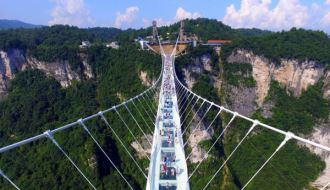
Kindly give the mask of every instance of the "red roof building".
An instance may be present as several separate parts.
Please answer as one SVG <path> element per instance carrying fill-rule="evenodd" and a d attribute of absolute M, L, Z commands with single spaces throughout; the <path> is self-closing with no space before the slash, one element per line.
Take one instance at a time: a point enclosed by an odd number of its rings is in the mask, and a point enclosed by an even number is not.
<path fill-rule="evenodd" d="M 230 40 L 208 40 L 207 43 L 210 44 L 229 44 L 233 42 Z"/>

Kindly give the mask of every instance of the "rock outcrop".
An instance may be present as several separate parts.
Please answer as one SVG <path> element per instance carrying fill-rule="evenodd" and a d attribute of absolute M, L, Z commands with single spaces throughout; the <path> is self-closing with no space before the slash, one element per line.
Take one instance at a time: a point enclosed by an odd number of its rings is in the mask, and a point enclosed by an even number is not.
<path fill-rule="evenodd" d="M 193 85 L 196 83 L 196 79 L 192 76 L 192 74 L 191 70 L 189 70 L 185 68 L 183 68 L 183 70 L 184 80 L 186 84 L 189 89 L 192 89 Z"/>
<path fill-rule="evenodd" d="M 199 128 L 195 130 L 191 134 L 191 136 L 188 143 L 192 150 L 190 154 L 189 160 L 191 163 L 195 163 L 200 162 L 207 158 L 208 156 L 206 150 L 199 146 L 199 142 L 200 143 L 203 141 L 211 139 L 211 135 L 204 129 Z"/>
<path fill-rule="evenodd" d="M 139 77 L 142 82 L 142 83 L 144 86 L 148 86 L 148 87 L 152 85 L 152 81 L 149 79 L 146 71 L 140 71 Z"/>
<path fill-rule="evenodd" d="M 324 82 L 323 92 L 324 92 L 323 94 L 324 98 L 325 98 L 329 100 L 330 100 L 330 71 L 327 71 L 325 75 L 324 76 L 323 84 Z"/>
<path fill-rule="evenodd" d="M 23 51 L 18 49 L 12 49 L 8 51 L 0 51 L 0 100 L 6 96 L 8 92 L 8 87 L 10 80 L 14 78 L 16 73 L 23 71 L 27 69 L 37 69 L 42 71 L 48 76 L 54 77 L 61 85 L 63 87 L 67 87 L 71 85 L 73 80 L 81 80 L 82 75 L 81 77 L 78 71 L 72 69 L 72 68 L 68 61 L 45 62 L 37 60 L 36 58 L 30 57 L 26 57 Z M 85 78 L 89 79 L 93 77 L 92 69 L 88 63 L 86 58 L 82 58 L 83 73 Z"/>
<path fill-rule="evenodd" d="M 150 144 L 148 143 L 151 142 L 152 142 L 153 138 L 153 136 L 149 134 L 147 134 L 145 138 L 144 136 L 139 139 L 138 138 L 139 143 L 135 141 L 132 142 L 131 145 L 134 149 L 135 150 L 137 155 L 139 159 L 146 158 L 146 155 L 150 155 L 151 153 L 151 148 L 152 148 Z M 149 139 L 149 142 L 148 141 Z"/>
<path fill-rule="evenodd" d="M 196 57 L 190 65 L 182 69 L 185 83 L 189 89 L 192 89 L 193 85 L 197 82 L 196 80 L 196 76 L 194 75 L 199 75 L 203 73 L 204 71 L 211 72 L 213 71 L 213 69 L 211 65 L 211 59 L 210 55 L 206 54 L 199 57 Z M 216 82 L 220 82 L 216 80 L 215 81 L 215 85 L 219 85 Z M 217 79 L 217 77 L 213 75 L 214 79 Z"/>
<path fill-rule="evenodd" d="M 206 150 L 205 150 L 199 145 L 202 141 L 209 140 L 211 139 L 211 135 L 212 136 L 210 132 L 206 130 L 206 128 L 203 122 L 200 122 L 201 119 L 197 114 L 194 120 L 191 124 L 190 128 L 190 132 L 188 136 L 189 139 L 187 139 L 188 143 L 192 150 L 189 156 L 189 160 L 191 163 L 195 163 L 200 162 L 207 158 L 208 156 Z"/>
<path fill-rule="evenodd" d="M 273 75 L 274 80 L 278 81 L 280 83 L 285 85 L 292 91 L 294 96 L 300 96 L 302 91 L 307 89 L 310 85 L 312 85 L 316 84 L 323 75 L 324 73 L 324 69 L 325 68 L 313 61 L 309 61 L 299 62 L 296 60 L 282 60 L 280 66 L 275 68 Z"/>
<path fill-rule="evenodd" d="M 325 186 L 330 180 L 330 153 L 327 152 L 315 147 L 310 145 L 306 145 L 310 150 L 312 152 L 318 155 L 322 158 L 326 164 L 326 168 L 322 172 L 316 181 L 315 180 L 311 185 L 317 188 L 321 188 Z M 314 131 L 309 139 L 309 140 L 322 144 L 322 145 L 330 147 L 330 128 L 329 130 L 330 121 L 326 121 L 328 122 L 323 122 L 314 127 Z"/>
<path fill-rule="evenodd" d="M 256 83 L 257 105 L 261 107 L 268 93 L 270 86 L 271 81 L 274 80 L 285 86 L 289 91 L 293 92 L 293 96 L 300 96 L 302 91 L 307 89 L 308 86 L 316 84 L 324 74 L 325 68 L 313 61 L 308 61 L 300 62 L 296 60 L 292 59 L 293 60 L 283 59 L 281 60 L 280 64 L 276 64 L 268 59 L 262 56 L 256 55 L 252 52 L 245 50 L 241 49 L 232 53 L 227 59 L 227 63 L 249 63 L 253 66 L 252 75 Z"/>
<path fill-rule="evenodd" d="M 240 85 L 238 87 L 230 85 L 229 85 L 225 87 L 225 91 L 229 94 L 231 94 L 227 96 L 227 103 L 230 109 L 235 111 L 246 116 L 251 116 L 253 112 L 257 109 L 257 107 L 255 103 L 256 98 L 256 88 L 248 88 L 244 86 Z"/>
<path fill-rule="evenodd" d="M 22 63 L 22 69 L 23 71 L 29 68 L 41 70 L 43 72 L 48 76 L 52 76 L 53 77 L 58 81 L 59 81 L 62 87 L 66 87 L 70 86 L 73 80 L 75 80 L 79 81 L 80 79 L 79 74 L 75 71 L 73 71 L 71 67 L 67 61 L 63 61 L 48 63 L 40 61 L 34 58 L 27 58 L 26 60 L 26 64 Z"/>

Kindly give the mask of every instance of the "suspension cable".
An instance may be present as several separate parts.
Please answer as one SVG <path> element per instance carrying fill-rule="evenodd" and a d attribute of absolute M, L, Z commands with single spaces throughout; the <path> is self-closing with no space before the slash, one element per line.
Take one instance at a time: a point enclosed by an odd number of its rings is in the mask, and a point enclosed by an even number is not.
<path fill-rule="evenodd" d="M 158 108 L 157 101 L 155 101 L 155 98 L 157 92 L 159 92 L 155 90 L 157 89 L 153 89 L 153 91 L 152 89 L 148 95 L 147 93 L 148 96 L 151 100 L 151 104 L 153 107 L 156 112 Z"/>
<path fill-rule="evenodd" d="M 6 180 L 15 188 L 18 190 L 20 190 L 20 188 L 6 175 L 0 168 L 0 175 Z"/>
<path fill-rule="evenodd" d="M 186 91 L 184 91 L 181 96 L 181 98 L 179 92 L 176 93 L 180 96 L 178 97 L 177 95 L 178 98 L 178 102 L 177 100 L 178 104 L 178 108 L 180 106 L 181 102 L 185 99 L 186 95 Z"/>
<path fill-rule="evenodd" d="M 186 139 L 186 143 L 184 143 L 184 147 L 185 147 L 193 133 L 199 128 L 200 128 L 200 126 L 203 120 L 211 108 L 212 108 L 213 104 L 210 104 L 210 105 L 205 112 L 202 117 L 199 121 L 196 126 L 190 134 L 187 140 Z M 187 129 L 189 126 L 190 125 L 187 125 Z"/>
<path fill-rule="evenodd" d="M 291 189 L 296 190 L 298 190 L 290 183 L 295 180 L 290 179 L 290 180 L 287 179 L 288 177 L 283 176 L 283 174 L 275 168 L 271 162 L 270 161 L 269 166 L 273 168 L 273 172 L 274 171 L 289 185 Z M 252 147 L 258 154 L 262 154 L 264 154 L 260 152 L 251 141 L 248 141 L 248 142 Z M 266 160 L 266 158 L 262 155 L 261 155 L 262 159 Z"/>
<path fill-rule="evenodd" d="M 186 105 L 186 104 L 188 100 L 192 94 L 193 93 L 189 93 L 189 95 L 182 101 L 181 102 L 179 106 L 179 111 L 181 111 L 183 106 Z"/>
<path fill-rule="evenodd" d="M 328 183 L 323 187 L 322 188 L 321 190 L 326 190 L 327 188 L 330 184 L 330 182 Z"/>
<path fill-rule="evenodd" d="M 137 121 L 134 116 L 131 112 L 127 105 L 126 104 L 124 105 L 126 109 L 129 113 L 135 122 L 138 127 L 145 137 L 149 144 L 149 145 L 153 145 L 152 144 L 149 140 L 147 136 L 142 129 L 140 125 Z"/>
<path fill-rule="evenodd" d="M 218 174 L 224 166 L 234 154 L 236 151 L 238 149 L 248 136 L 258 124 L 259 123 L 256 119 L 255 121 L 248 131 L 245 135 L 236 146 L 234 149 L 222 164 L 206 185 L 204 186 L 203 190 L 204 190 L 208 187 L 211 182 Z M 192 177 L 194 173 L 198 168 L 201 165 L 199 164 L 195 169 L 191 175 L 189 176 L 188 180 Z M 208 154 L 211 149 L 216 144 L 213 144 L 211 148 L 209 150 L 207 154 Z"/>
<path fill-rule="evenodd" d="M 123 122 L 124 126 L 128 129 L 129 132 L 140 147 L 142 148 L 143 152 L 148 159 L 149 160 L 150 160 L 149 156 L 145 153 L 145 151 L 143 147 L 137 139 L 136 137 L 131 130 L 128 125 L 122 117 L 121 115 L 116 108 L 114 109 L 117 114 L 122 122 Z"/>
<path fill-rule="evenodd" d="M 144 95 L 144 94 L 141 96 L 145 103 L 146 103 L 147 107 L 151 112 L 155 119 L 156 117 L 156 116 L 154 112 L 156 111 L 152 109 L 154 108 L 151 108 L 149 100 L 148 102 L 147 100 Z"/>
<path fill-rule="evenodd" d="M 199 100 L 199 97 L 194 95 L 193 96 L 184 107 L 183 105 L 179 110 L 179 111 L 181 114 L 182 116 L 185 112 L 186 114 L 187 108 L 188 110 L 189 104 L 190 106 L 192 102 L 195 98 L 196 96 L 197 98 L 196 102 L 197 101 Z"/>
<path fill-rule="evenodd" d="M 156 94 L 156 93 L 160 93 L 159 89 L 155 89 L 157 88 L 153 89 L 154 90 L 153 93 L 154 93 L 153 96 L 157 95 Z M 153 102 L 155 107 L 156 107 L 156 111 L 158 108 L 158 103 L 155 101 L 151 101 Z M 157 96 L 159 97 L 160 95 Z M 159 99 L 159 98 L 158 98 L 158 99 Z"/>
<path fill-rule="evenodd" d="M 182 99 L 186 91 L 182 88 L 184 87 L 179 86 L 177 91 L 178 97 L 178 99 Z"/>
<path fill-rule="evenodd" d="M 96 188 L 92 183 L 79 168 L 75 163 L 69 156 L 62 148 L 56 140 L 53 135 L 51 131 L 49 130 L 48 130 L 45 132 L 44 133 L 52 142 L 65 156 L 77 170 L 89 184 L 94 190 L 96 190 Z"/>
<path fill-rule="evenodd" d="M 187 99 L 191 94 L 189 92 L 189 91 L 186 91 L 185 89 L 184 94 L 180 100 L 178 104 L 179 106 L 183 106 L 181 104 L 185 98 Z M 187 97 L 187 93 L 188 93 L 190 94 L 188 95 Z"/>
<path fill-rule="evenodd" d="M 79 119 L 78 121 L 80 124 L 92 139 L 94 142 L 110 162 L 114 168 L 118 171 L 119 174 L 124 180 L 130 188 L 131 189 L 133 190 L 133 188 L 127 180 L 122 173 L 116 166 L 113 161 L 112 161 L 108 155 L 104 150 L 99 143 L 91 133 L 89 129 L 87 127 L 83 121 L 83 119 Z"/>
<path fill-rule="evenodd" d="M 233 115 L 233 116 L 230 120 L 226 126 L 222 131 L 222 132 L 219 136 L 214 142 L 213 144 L 209 149 L 206 154 L 208 154 L 216 143 L 227 129 L 234 120 L 236 117 L 236 115 Z M 209 126 L 206 129 L 207 132 L 208 130 L 213 123 L 215 121 L 222 111 L 222 110 L 221 108 L 213 119 Z M 187 157 L 186 159 L 187 161 L 192 154 L 193 152 L 192 150 L 188 156 Z M 204 158 L 204 156 L 202 160 L 203 162 Z M 197 167 L 198 169 L 198 164 Z"/>
<path fill-rule="evenodd" d="M 250 179 L 241 189 L 242 190 L 244 190 L 248 185 L 260 172 L 266 165 L 275 155 L 293 136 L 294 135 L 290 132 L 287 132 L 287 133 L 284 140 L 281 143 L 273 153 L 266 161 L 257 171 Z"/>
<path fill-rule="evenodd" d="M 182 134 L 183 136 L 187 130 L 188 129 L 190 125 L 196 117 L 198 114 L 198 113 L 203 106 L 205 102 L 204 99 L 202 103 L 195 113 L 192 118 L 189 122 L 185 129 L 184 130 Z M 182 122 L 182 126 L 183 124 L 185 122 Z"/>
<path fill-rule="evenodd" d="M 179 101 L 178 102 L 178 106 L 181 106 L 181 104 L 186 97 L 187 99 L 188 93 L 186 90 L 184 90 L 180 93 L 182 93 Z"/>
<path fill-rule="evenodd" d="M 142 106 L 142 108 L 149 118 L 151 122 L 155 125 L 154 121 L 150 115 L 145 107 L 144 108 L 143 102 L 140 101 L 140 99 L 137 99 Z M 155 117 L 156 117 L 156 116 L 155 115 Z"/>
<path fill-rule="evenodd" d="M 120 138 L 111 126 L 105 117 L 102 111 L 101 111 L 98 113 L 99 115 L 107 126 L 109 129 L 110 127 L 110 129 L 119 141 L 128 154 L 139 169 L 140 171 L 147 180 L 147 176 L 146 175 L 137 162 L 128 150 Z"/>
<path fill-rule="evenodd" d="M 153 108 L 153 111 L 157 110 L 157 108 L 154 104 L 154 102 L 153 95 L 151 95 L 147 93 L 145 93 L 146 97 L 151 100 L 150 101 L 151 108 Z M 150 90 L 149 92 L 151 92 Z"/>
<path fill-rule="evenodd" d="M 186 120 L 189 116 L 190 114 L 193 110 L 195 106 L 198 102 L 200 100 L 199 96 L 198 98 L 191 108 L 189 112 L 188 111 L 188 115 L 187 113 L 184 119 L 181 123 L 180 127 L 182 127 L 182 126 Z M 203 102 L 204 104 L 204 101 Z"/>
<path fill-rule="evenodd" d="M 138 108 L 134 102 L 133 100 L 132 102 L 135 108 L 138 112 L 140 116 L 143 120 L 146 125 L 153 136 L 153 132 L 150 127 L 148 123 L 143 116 L 141 112 Z M 153 122 L 151 123 L 154 125 L 155 125 Z"/>

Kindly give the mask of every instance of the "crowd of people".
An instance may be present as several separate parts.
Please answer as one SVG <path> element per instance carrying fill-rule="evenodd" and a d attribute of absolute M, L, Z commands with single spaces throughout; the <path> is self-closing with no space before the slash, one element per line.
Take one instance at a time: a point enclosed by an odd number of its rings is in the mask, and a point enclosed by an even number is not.
<path fill-rule="evenodd" d="M 175 142 L 177 142 L 177 130 L 173 120 L 173 100 L 172 98 L 175 93 L 175 88 L 172 73 L 172 66 L 166 62 L 165 63 L 164 70 L 163 87 L 162 91 L 164 99 L 163 106 L 161 110 L 161 115 L 159 119 L 162 123 L 159 133 L 162 138 L 163 143 L 162 144 L 162 148 L 161 169 L 161 179 L 172 180 L 176 180 L 176 175 L 180 174 L 180 169 L 177 163 L 175 152 Z M 169 184 L 166 185 L 169 187 Z"/>

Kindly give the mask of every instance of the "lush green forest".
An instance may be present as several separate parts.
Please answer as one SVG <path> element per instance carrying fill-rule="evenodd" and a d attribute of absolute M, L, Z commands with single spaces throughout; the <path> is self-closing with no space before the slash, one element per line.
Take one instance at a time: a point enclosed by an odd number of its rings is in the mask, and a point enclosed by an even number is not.
<path fill-rule="evenodd" d="M 271 32 L 257 29 L 233 29 L 230 27 L 215 19 L 197 18 L 199 19 L 188 19 L 184 20 L 185 31 L 188 36 L 194 35 L 198 36 L 200 40 L 204 40 L 204 41 L 212 39 L 235 39 L 240 38 L 244 36 L 257 36 L 269 34 Z M 167 27 L 161 27 L 160 32 L 164 37 L 167 32 L 174 34 L 171 38 L 175 39 L 179 30 L 180 23 L 176 23 Z"/>
<path fill-rule="evenodd" d="M 56 80 L 37 70 L 27 70 L 17 74 L 11 82 L 8 97 L 0 103 L 0 145 L 4 146 L 71 122 L 117 104 L 125 99 L 135 96 L 147 88 L 141 84 L 139 77 L 140 71 L 146 71 L 151 80 L 155 80 L 160 73 L 161 59 L 159 55 L 139 50 L 133 40 L 139 36 L 144 37 L 151 34 L 151 28 L 135 30 L 131 29 L 124 31 L 111 28 L 99 28 L 83 29 L 61 25 L 34 29 L 0 30 L 0 49 L 7 50 L 14 48 L 22 49 L 26 54 L 48 62 L 59 60 L 68 60 L 75 70 L 81 66 L 81 56 L 86 56 L 95 76 L 89 80 L 76 81 L 68 88 L 62 88 Z M 196 82 L 192 88 L 193 91 L 218 104 L 227 105 L 220 94 L 227 93 L 214 88 L 214 77 L 219 77 L 222 72 L 225 84 L 237 86 L 242 84 L 246 87 L 255 87 L 255 82 L 251 76 L 251 65 L 244 63 L 221 66 L 220 61 L 236 48 L 246 48 L 277 61 L 281 58 L 296 58 L 300 60 L 311 59 L 323 64 L 329 64 L 329 37 L 322 32 L 294 29 L 288 32 L 273 33 L 256 29 L 233 29 L 215 20 L 203 19 L 185 21 L 187 34 L 196 34 L 201 40 L 216 39 L 231 39 L 235 43 L 224 48 L 224 57 L 220 58 L 211 47 L 189 48 L 187 54 L 178 58 L 176 66 L 179 78 L 183 79 L 182 68 L 190 66 L 193 60 L 203 55 L 210 55 L 212 71 L 204 71 L 200 74 L 195 74 Z M 23 189 L 89 189 L 88 185 L 75 169 L 49 140 L 44 139 L 0 155 L 0 168 Z M 253 117 L 276 127 L 305 135 L 311 134 L 313 123 L 329 116 L 329 102 L 322 98 L 322 82 L 305 90 L 299 98 L 292 97 L 278 83 L 272 83 L 267 101 L 275 102 L 272 118 L 263 118 L 258 109 Z M 248 188 L 252 190 L 305 189 L 310 188 L 309 183 L 316 179 L 325 166 L 321 159 L 291 140 L 278 154 Z M 276 148 L 284 137 L 257 127 L 247 140 L 211 184 L 210 189 L 236 190 L 240 188 Z M 78 164 L 98 189 L 128 189 L 124 182 L 82 127 L 77 125 L 73 128 L 55 135 L 58 142 Z M 116 137 L 99 117 L 85 123 L 135 189 L 144 189 L 146 181 L 125 151 Z M 252 124 L 238 119 L 233 124 L 230 131 L 217 143 L 210 156 L 203 162 L 191 181 L 192 189 L 201 189 L 220 166 Z M 127 131 L 115 112 L 111 112 L 105 115 L 113 127 L 130 151 L 134 152 L 130 144 L 135 140 Z M 230 114 L 223 113 L 214 122 L 214 134 L 211 139 L 200 143 L 205 150 L 212 145 L 230 118 Z M 165 36 L 168 31 L 174 40 L 180 24 L 176 24 L 159 28 L 159 33 Z M 137 126 L 124 108 L 118 108 L 118 112 L 124 117 L 129 126 Z M 118 50 L 104 47 L 104 43 L 114 40 L 119 41 L 121 46 Z M 78 49 L 82 40 L 89 40 L 93 45 L 87 49 Z M 210 123 L 218 110 L 211 110 L 205 119 L 206 123 Z M 137 159 L 147 173 L 148 159 Z M 1 178 L 0 189 L 9 189 L 10 185 Z M 137 127 L 132 127 L 132 132 L 139 137 L 143 137 Z M 141 126 L 147 131 L 153 120 L 147 120 L 145 125 Z M 198 164 L 188 163 L 189 172 Z M 139 111 L 131 104 L 127 106 L 134 112 Z M 188 122 L 193 117 L 192 113 L 185 116 Z M 136 119 L 141 123 L 145 122 L 139 115 Z M 146 102 L 140 102 L 137 107 L 145 106 Z M 208 106 L 204 106 L 202 110 L 206 110 Z M 146 113 L 141 114 L 147 118 Z"/>
<path fill-rule="evenodd" d="M 282 149 L 278 153 L 248 187 L 247 189 L 302 189 L 309 188 L 309 182 L 316 180 L 319 174 L 325 167 L 325 163 L 317 156 L 313 154 L 305 147 L 298 146 L 296 141 L 292 140 Z M 310 133 L 316 121 L 329 116 L 329 102 L 323 99 L 321 84 L 311 87 L 306 91 L 299 98 L 295 98 L 287 94 L 284 88 L 275 83 L 271 87 L 268 100 L 276 102 L 275 106 L 272 110 L 273 114 L 272 118 L 268 119 L 263 118 L 259 112 L 255 112 L 254 117 L 262 122 L 271 124 L 272 126 L 301 135 Z M 234 175 L 239 187 L 245 183 L 278 146 L 284 137 L 261 127 L 257 127 L 247 140 L 242 145 L 229 163 L 230 170 Z M 237 144 L 239 139 L 243 137 L 252 124 L 242 120 L 236 120 L 230 133 L 226 136 L 224 150 L 227 156 L 232 151 Z"/>
<path fill-rule="evenodd" d="M 68 60 L 70 64 L 75 66 L 79 66 L 80 58 L 79 53 L 80 51 L 79 46 L 81 42 L 87 40 L 94 44 L 101 44 L 115 39 L 116 36 L 121 32 L 119 29 L 109 28 L 103 28 L 81 29 L 74 27 L 59 25 L 54 25 L 56 26 L 37 28 L 39 29 L 20 29 L 0 30 L 0 49 L 4 50 L 8 50 L 15 48 L 23 50 L 26 54 L 34 57 L 42 61 L 52 62 L 58 60 Z"/>
<path fill-rule="evenodd" d="M 28 23 L 27 23 L 17 20 L 0 19 L 0 30 L 14 28 L 37 28 L 42 26 L 39 25 L 35 25 Z"/>
<path fill-rule="evenodd" d="M 236 63 L 230 64 L 226 63 L 224 67 L 224 77 L 226 80 L 227 84 L 235 86 L 243 85 L 247 87 L 255 87 L 256 83 L 252 76 L 252 65 L 247 63 Z"/>
<path fill-rule="evenodd" d="M 198 18 L 196 19 L 188 19 L 184 20 L 185 30 L 185 34 L 189 36 L 193 36 L 194 35 L 198 36 L 199 40 L 205 41 L 211 39 L 236 39 L 248 36 L 260 36 L 269 34 L 272 32 L 258 29 L 233 29 L 230 27 L 215 19 Z M 152 27 L 137 30 L 131 29 L 126 30 L 125 32 L 118 35 L 117 38 L 119 41 L 124 42 L 132 41 L 138 37 L 144 37 L 152 35 Z M 168 26 L 163 26 L 158 28 L 159 35 L 165 39 L 169 38 L 171 40 L 175 40 L 177 39 L 180 23 L 175 23 Z"/>
<path fill-rule="evenodd" d="M 52 129 L 95 113 L 103 109 L 108 108 L 121 102 L 120 98 L 126 99 L 134 96 L 146 89 L 139 78 L 140 71 L 146 71 L 150 80 L 156 80 L 160 74 L 161 60 L 159 56 L 138 50 L 135 45 L 124 45 L 118 50 L 107 48 L 99 42 L 83 52 L 88 58 L 88 63 L 92 66 L 95 76 L 92 80 L 75 81 L 69 88 L 63 89 L 57 81 L 36 70 L 28 70 L 17 74 L 15 78 L 11 83 L 8 97 L 0 103 L 0 142 L 1 146 L 7 145 L 43 132 L 48 129 Z M 23 189 L 89 189 L 88 184 L 50 141 L 44 139 L 0 155 L 0 167 L 9 176 Z M 71 157 L 99 189 L 126 189 L 127 187 L 122 179 L 100 150 L 79 125 L 73 128 L 55 135 L 60 145 L 68 152 Z M 135 189 L 143 189 L 146 181 L 109 128 L 105 126 L 101 119 L 97 118 L 85 123 L 99 141 L 106 151 Z M 74 43 L 78 45 L 79 41 L 89 35 L 88 32 L 75 28 L 63 26 L 57 26 L 50 28 L 43 28 L 36 32 L 45 32 L 44 37 L 40 42 L 41 46 L 27 45 L 26 43 L 34 37 L 21 36 L 24 46 L 17 46 L 25 49 L 28 53 L 41 47 L 46 49 L 52 48 L 51 44 L 55 43 L 55 39 L 63 41 L 54 47 L 59 48 L 64 44 Z M 123 125 L 114 111 L 105 115 L 118 135 L 129 149 L 134 152 L 130 144 L 135 140 L 123 129 Z M 134 122 L 128 115 L 127 110 L 118 107 L 118 112 L 124 117 L 129 126 L 136 126 Z M 0 183 L 0 189 L 9 189 L 10 185 L 1 178 Z M 139 164 L 145 168 L 149 167 L 146 159 L 139 159 Z M 139 137 L 143 134 L 135 127 L 131 131 Z M 142 126 L 145 131 L 154 122 L 147 119 L 147 125 Z M 129 103 L 128 108 L 136 113 L 137 109 Z M 136 107 L 140 109 L 147 102 L 139 102 Z M 76 51 L 68 51 L 68 56 L 76 56 Z M 15 48 L 17 44 L 11 44 L 3 48 Z M 66 59 L 66 56 L 57 55 L 56 59 Z M 47 50 L 41 54 L 51 55 L 51 51 Z M 143 122 L 142 117 L 137 117 L 138 122 Z M 23 30 L 15 32 L 25 34 Z M 69 38 L 76 34 L 76 39 Z M 7 38 L 5 40 L 12 41 Z"/>
<path fill-rule="evenodd" d="M 231 53 L 233 49 L 242 48 L 247 49 L 252 51 L 258 55 L 263 55 L 268 58 L 278 63 L 281 58 L 293 59 L 297 59 L 300 61 L 311 60 L 316 61 L 321 64 L 330 64 L 330 56 L 329 52 L 330 46 L 330 40 L 329 36 L 325 33 L 320 31 L 314 31 L 294 28 L 287 32 L 281 32 L 258 36 L 252 37 L 246 37 L 235 40 L 233 44 L 225 49 L 225 54 Z"/>
<path fill-rule="evenodd" d="M 314 125 L 317 121 L 326 119 L 330 113 L 329 107 L 330 102 L 323 98 L 322 82 L 308 88 L 300 97 L 296 98 L 291 95 L 281 86 L 277 83 L 273 82 L 266 101 L 276 102 L 272 110 L 273 116 L 268 119 L 264 118 L 258 109 L 254 114 L 253 117 L 265 123 L 268 123 L 275 127 L 301 135 L 306 135 L 311 133 Z M 297 141 L 292 140 L 285 146 L 253 181 L 247 188 L 252 190 L 277 189 L 311 189 L 309 182 L 314 181 L 325 167 L 325 163 L 319 157 L 312 153 L 306 148 L 297 145 Z M 260 127 L 256 127 L 230 160 L 210 185 L 209 189 L 240 189 L 259 168 L 273 152 L 285 137 Z M 207 151 L 215 141 L 216 145 L 211 152 L 211 158 L 206 159 L 200 166 L 191 181 L 191 187 L 195 189 L 199 189 L 203 188 L 210 178 L 216 171 L 246 133 L 252 123 L 239 119 L 235 119 L 228 133 L 220 141 L 216 141 L 216 139 L 225 125 L 229 122 L 231 115 L 226 113 L 221 115 L 222 120 L 216 120 L 214 127 L 214 134 L 210 140 L 202 141 L 199 145 Z M 228 85 L 237 86 L 241 85 L 246 88 L 253 87 L 257 84 L 252 77 L 252 67 L 249 63 L 224 64 L 220 64 L 221 59 L 219 59 L 212 49 L 206 49 L 202 47 L 189 51 L 189 53 L 177 59 L 177 70 L 179 77 L 183 80 L 182 68 L 188 68 L 194 63 L 196 59 L 206 54 L 211 55 L 212 64 L 217 72 L 222 71 L 223 75 L 224 85 Z M 194 92 L 215 102 L 219 102 L 223 105 L 226 105 L 226 99 L 218 95 L 229 95 L 222 89 L 218 94 L 213 85 L 212 76 L 214 74 L 204 71 L 200 74 L 192 73 L 192 75 L 197 81 L 192 88 Z M 212 109 L 211 117 L 205 119 L 206 126 L 211 121 L 217 111 Z M 197 165 L 188 162 L 189 171 L 192 171 Z M 246 39 L 261 39 L 268 38 L 270 36 L 252 37 Z M 234 44 L 234 46 L 225 48 L 225 51 L 231 50 L 241 44 Z M 186 148 L 186 154 L 191 153 L 191 148 Z M 273 34 L 275 35 L 292 35 L 284 33 Z M 285 53 L 293 56 L 295 51 Z M 264 52 L 261 47 L 258 51 L 267 53 L 267 49 Z M 188 120 L 192 118 L 192 114 L 187 116 Z M 268 48 L 272 51 L 277 51 L 275 49 Z M 206 110 L 207 106 L 201 109 Z M 323 52 L 325 48 L 321 47 Z M 303 33 L 306 31 L 299 31 Z M 296 42 L 289 42 L 293 44 Z M 219 68 L 215 67 L 217 64 Z M 295 30 L 288 32 L 291 33 Z"/>

